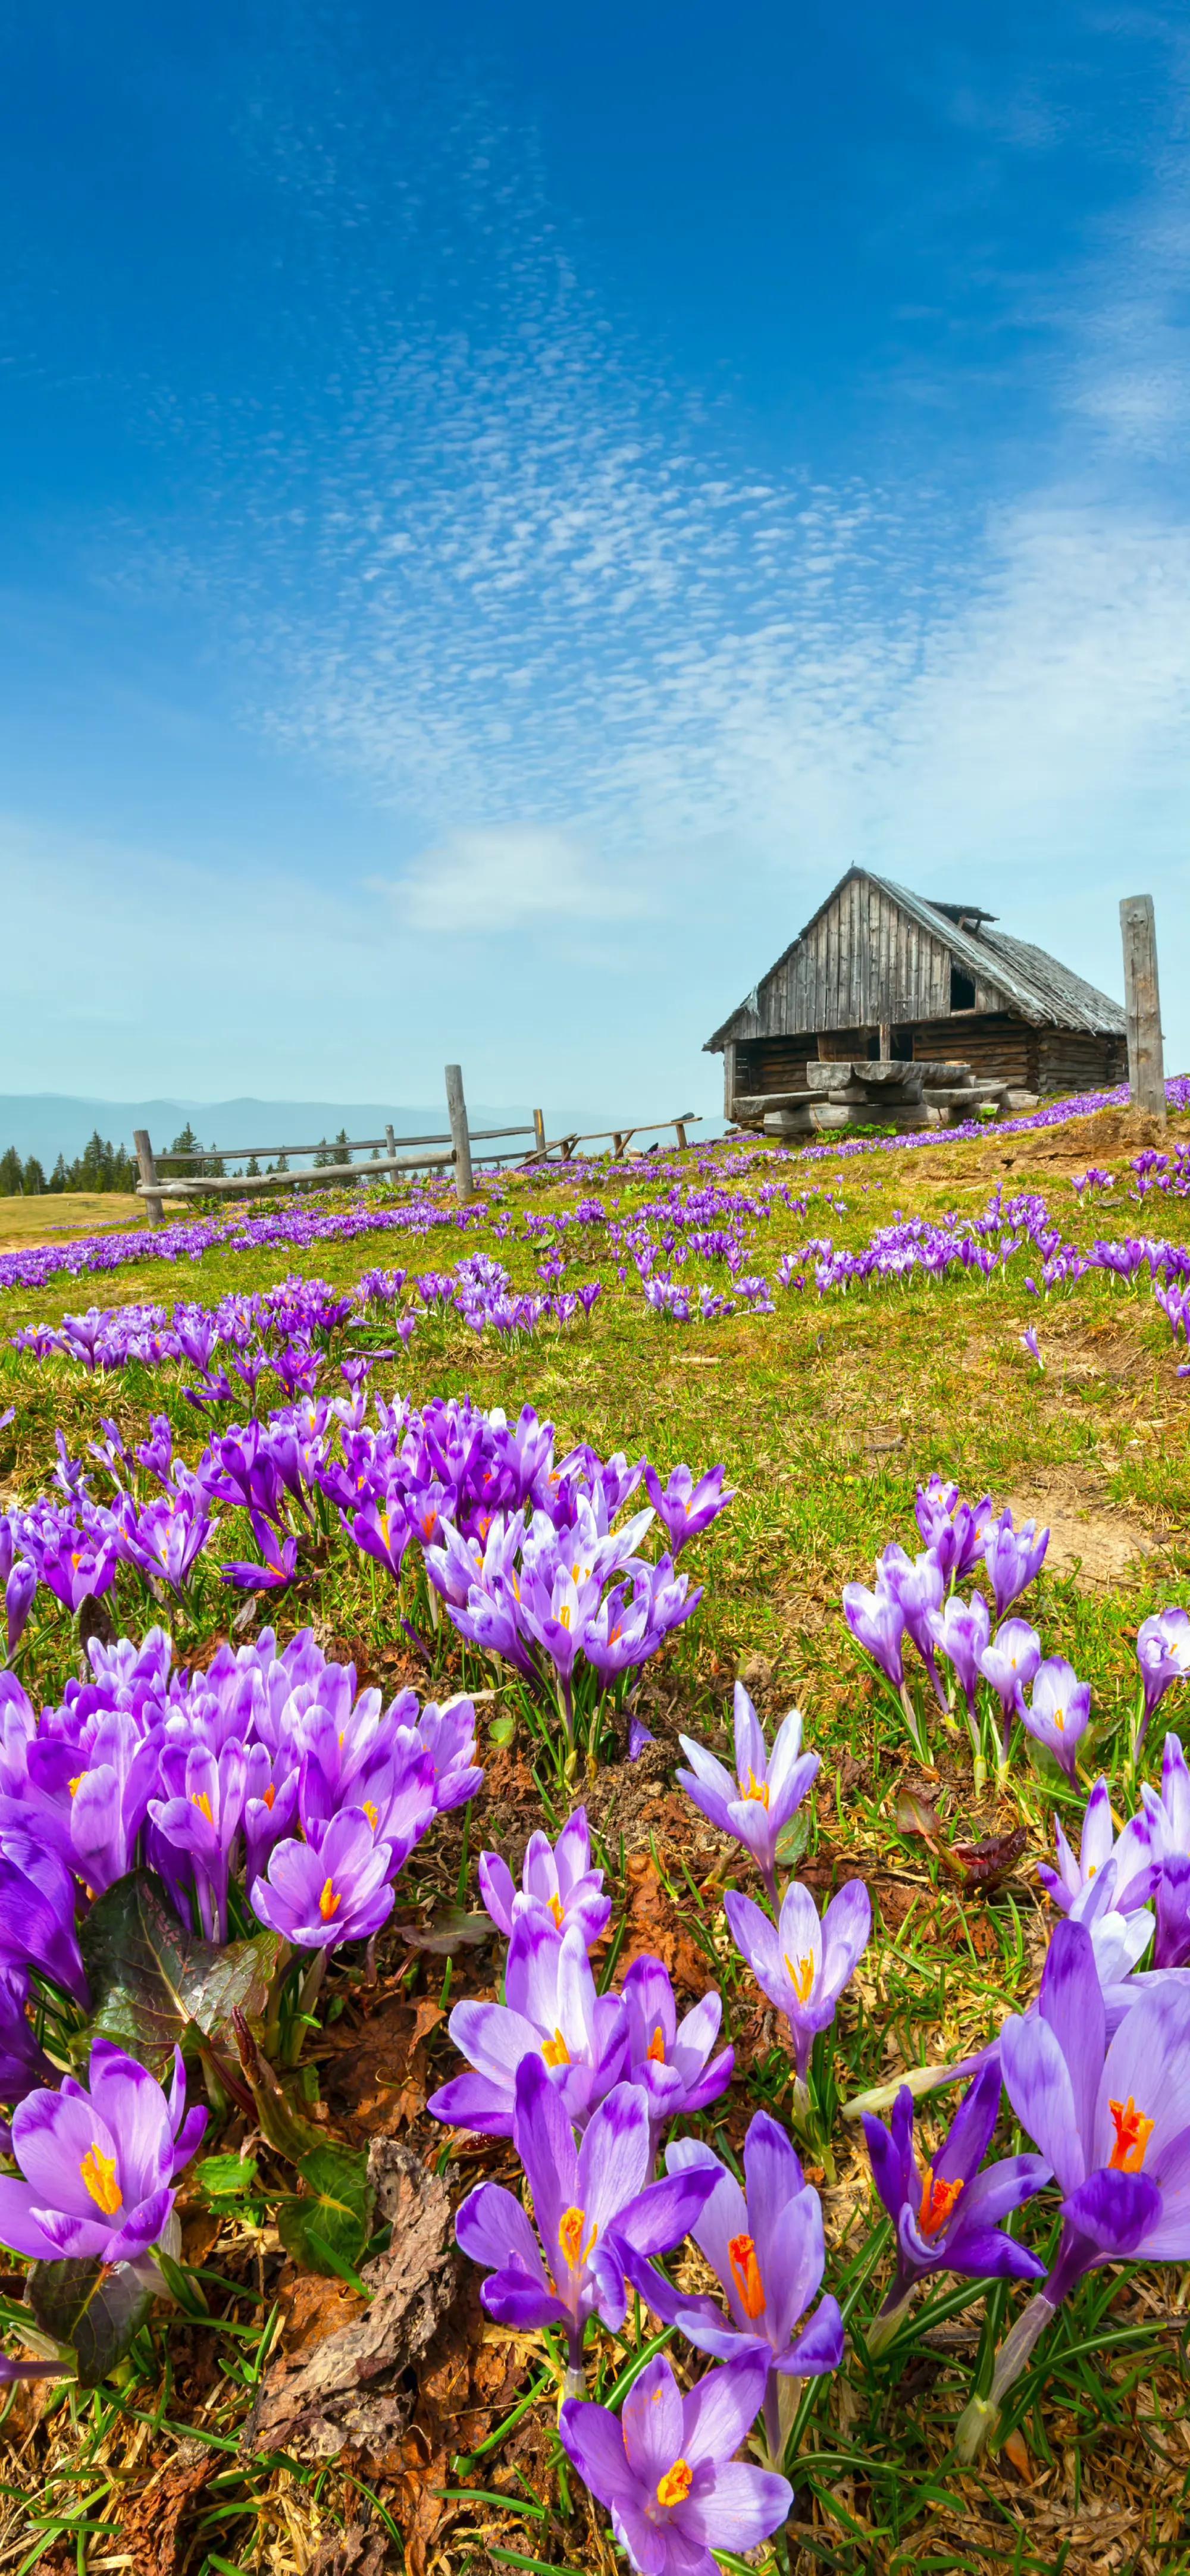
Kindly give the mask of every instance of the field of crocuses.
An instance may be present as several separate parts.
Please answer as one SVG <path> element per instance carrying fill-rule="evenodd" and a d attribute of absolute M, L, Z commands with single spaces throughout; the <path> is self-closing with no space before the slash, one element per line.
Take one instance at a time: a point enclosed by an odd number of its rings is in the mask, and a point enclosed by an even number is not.
<path fill-rule="evenodd" d="M 438 1184 L 16 1253 L 0 1262 L 0 2199 L 4 2564 L 201 2576 L 260 2569 L 692 2576 L 722 2569 L 1170 2569 L 1190 2544 L 1190 1452 L 1190 1083 L 1156 1139 L 1107 1098 L 976 1131 L 789 1151 L 761 1142 L 482 1182 L 469 1209 Z"/>

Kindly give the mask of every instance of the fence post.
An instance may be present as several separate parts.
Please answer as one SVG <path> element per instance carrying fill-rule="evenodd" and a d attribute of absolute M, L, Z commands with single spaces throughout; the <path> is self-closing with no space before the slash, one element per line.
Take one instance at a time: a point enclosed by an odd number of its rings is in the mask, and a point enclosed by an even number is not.
<path fill-rule="evenodd" d="M 137 1155 L 140 1179 L 146 1186 L 145 1206 L 147 1225 L 159 1227 L 164 1223 L 163 1201 L 157 1189 L 158 1178 L 155 1159 L 148 1130 L 136 1130 L 134 1134 L 134 1144 Z"/>
<path fill-rule="evenodd" d="M 445 1069 L 445 1084 L 450 1129 L 455 1156 L 456 1185 L 459 1199 L 465 1203 L 475 1197 L 470 1140 L 461 1066 L 449 1064 Z"/>
<path fill-rule="evenodd" d="M 391 1122 L 387 1122 L 385 1132 L 388 1152 L 390 1157 L 395 1159 L 396 1143 L 394 1130 Z M 390 1190 L 396 1190 L 396 1173 L 390 1170 L 387 1176 Z"/>
<path fill-rule="evenodd" d="M 546 1130 L 543 1111 L 539 1108 L 535 1108 L 532 1112 L 535 1137 L 535 1151 L 540 1154 L 544 1154 L 546 1143 Z"/>
<path fill-rule="evenodd" d="M 1146 895 L 1121 900 L 1120 913 L 1123 947 L 1129 1079 L 1132 1107 L 1147 1111 L 1164 1123 L 1167 1112 L 1164 1073 L 1153 899 Z"/>
<path fill-rule="evenodd" d="M 680 1150 L 687 1150 L 688 1142 L 685 1122 L 678 1119 L 675 1123 L 678 1143 Z"/>

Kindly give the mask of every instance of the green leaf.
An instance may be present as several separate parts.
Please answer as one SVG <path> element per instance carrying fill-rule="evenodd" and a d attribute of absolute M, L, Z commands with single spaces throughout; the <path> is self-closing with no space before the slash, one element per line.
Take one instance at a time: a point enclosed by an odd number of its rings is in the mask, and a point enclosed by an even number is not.
<path fill-rule="evenodd" d="M 341 2274 L 344 2266 L 356 2269 L 367 2245 L 371 2228 L 372 2196 L 366 2156 L 338 2145 L 324 2144 L 303 2156 L 297 2169 L 306 2188 L 303 2193 L 287 2196 L 277 2205 L 277 2225 L 282 2244 L 295 2260 L 311 2271 Z"/>
<path fill-rule="evenodd" d="M 106 2268 L 98 2258 L 35 2262 L 27 2278 L 27 2296 L 40 2329 L 60 2343 L 72 2346 L 77 2357 L 79 2385 L 86 2389 L 99 2385 L 125 2353 L 149 2312 L 153 2294 L 138 2271 L 127 2262 Z"/>
<path fill-rule="evenodd" d="M 808 1818 L 803 1814 L 797 1814 L 785 1828 L 778 1841 L 776 1856 L 778 1863 L 786 1869 L 792 1868 L 802 1856 L 807 1846 L 809 1827 Z"/>
<path fill-rule="evenodd" d="M 490 1743 L 498 1747 L 504 1746 L 511 1741 L 515 1731 L 515 1719 L 510 1714 L 496 1717 L 491 1723 L 488 1730 Z"/>
<path fill-rule="evenodd" d="M 97 1900 L 81 1928 L 81 1948 L 96 2007 L 86 2040 L 100 2034 L 116 2042 L 158 2077 L 167 2069 L 176 2043 L 192 2050 L 202 2041 L 234 2048 L 232 2013 L 239 2009 L 250 2022 L 260 2022 L 283 1945 L 278 1935 L 264 1930 L 252 1938 L 219 1946 L 196 1938 L 179 1921 L 160 1878 L 141 1869 L 120 1879 Z"/>
<path fill-rule="evenodd" d="M 258 2166 L 255 2157 L 243 2157 L 234 2152 L 212 2155 L 200 2160 L 192 2169 L 192 2178 L 209 2202 L 221 2204 L 245 2197 L 256 2189 L 258 2178 Z"/>

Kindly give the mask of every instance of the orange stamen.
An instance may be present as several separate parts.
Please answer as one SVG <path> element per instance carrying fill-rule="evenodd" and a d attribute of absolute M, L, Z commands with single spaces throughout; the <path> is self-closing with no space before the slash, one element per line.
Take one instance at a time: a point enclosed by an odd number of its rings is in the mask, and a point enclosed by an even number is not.
<path fill-rule="evenodd" d="M 815 1965 L 812 1954 L 802 1957 L 795 1966 L 788 1955 L 784 1953 L 784 1963 L 798 2000 L 804 2004 L 809 1998 L 814 1981 Z"/>
<path fill-rule="evenodd" d="M 647 2054 L 647 2060 L 657 2063 L 665 2063 L 665 2049 L 664 2034 L 659 2024 L 648 2045 Z"/>
<path fill-rule="evenodd" d="M 693 2482 L 693 2469 L 684 2459 L 678 2458 L 660 2480 L 656 2489 L 657 2501 L 664 2507 L 673 2507 L 684 2501 L 689 2495 Z"/>
<path fill-rule="evenodd" d="M 553 2039 L 542 2043 L 542 2053 L 546 2064 L 551 2068 L 571 2064 L 570 2054 L 561 2030 L 556 2028 Z"/>
<path fill-rule="evenodd" d="M 213 1823 L 213 1817 L 209 1797 L 206 1792 L 192 1794 L 191 1802 L 205 1815 L 207 1821 Z"/>
<path fill-rule="evenodd" d="M 767 1812 L 771 1801 L 768 1781 L 757 1783 L 754 1771 L 750 1768 L 748 1772 L 747 1785 L 742 1787 L 742 1795 L 745 1801 L 758 1801 Z"/>
<path fill-rule="evenodd" d="M 341 1894 L 335 1890 L 333 1880 L 328 1877 L 321 1892 L 319 1900 L 319 1910 L 323 1921 L 330 1921 L 338 1910 L 341 1903 Z"/>
<path fill-rule="evenodd" d="M 729 2239 L 728 2250 L 732 2276 L 746 2316 L 753 2320 L 763 2313 L 766 2305 L 765 2293 L 753 2239 L 749 2234 L 742 2233 Z"/>
<path fill-rule="evenodd" d="M 593 2226 L 585 2247 L 583 2240 L 586 2217 L 585 2210 L 573 2205 L 563 2215 L 559 2225 L 559 2243 L 561 2251 L 572 2270 L 590 2253 L 598 2234 L 598 2225 Z"/>
<path fill-rule="evenodd" d="M 549 1898 L 548 1903 L 549 1909 L 557 1926 L 562 1929 L 564 1921 L 564 1910 L 559 1896 L 555 1894 Z"/>
<path fill-rule="evenodd" d="M 935 2179 L 931 2167 L 927 2167 L 924 2175 L 919 2217 L 919 2225 L 924 2236 L 931 2237 L 942 2228 L 965 2186 L 962 2179 L 951 2182 Z"/>
<path fill-rule="evenodd" d="M 97 2142 L 93 2142 L 80 2167 L 80 2175 L 88 2192 L 104 2216 L 114 2216 L 123 2207 L 123 2196 L 116 2174 L 116 2158 L 103 2153 Z"/>
<path fill-rule="evenodd" d="M 1137 2111 L 1133 2097 L 1129 2095 L 1126 2104 L 1110 2100 L 1109 2109 L 1116 2131 L 1116 2142 L 1109 2160 L 1109 2169 L 1138 2174 L 1143 2167 L 1147 2146 L 1155 2125 L 1154 2121 Z"/>

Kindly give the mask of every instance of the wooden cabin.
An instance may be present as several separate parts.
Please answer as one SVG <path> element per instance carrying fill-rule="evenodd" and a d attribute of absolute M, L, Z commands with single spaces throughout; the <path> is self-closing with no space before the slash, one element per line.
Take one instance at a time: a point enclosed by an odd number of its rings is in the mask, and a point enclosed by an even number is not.
<path fill-rule="evenodd" d="M 858 867 L 850 869 L 749 995 L 706 1043 L 706 1052 L 723 1052 L 726 1117 L 734 1118 L 736 1100 L 801 1091 L 808 1061 L 876 1060 L 964 1060 L 976 1075 L 1040 1097 L 1114 1085 L 1128 1078 L 1124 1009 L 1044 951 L 994 928 L 997 917 L 977 905 L 929 901 Z"/>

